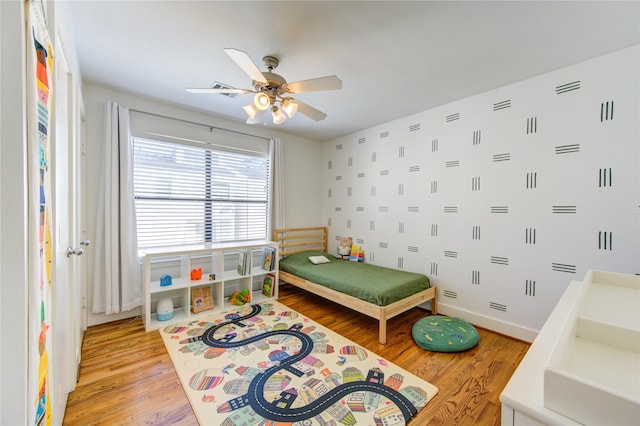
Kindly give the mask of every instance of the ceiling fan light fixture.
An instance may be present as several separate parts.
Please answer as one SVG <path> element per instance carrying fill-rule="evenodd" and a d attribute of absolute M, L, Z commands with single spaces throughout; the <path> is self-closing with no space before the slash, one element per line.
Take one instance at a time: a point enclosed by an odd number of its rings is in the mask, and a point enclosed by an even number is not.
<path fill-rule="evenodd" d="M 279 109 L 275 106 L 273 106 L 272 109 L 273 120 L 274 124 L 279 124 L 283 123 L 286 119 L 286 115 Z"/>
<path fill-rule="evenodd" d="M 296 113 L 298 109 L 298 104 L 291 98 L 286 98 L 281 102 L 281 106 L 289 118 L 293 118 L 293 117 Z"/>
<path fill-rule="evenodd" d="M 249 118 L 253 120 L 258 112 L 259 111 L 257 107 L 252 103 L 244 106 L 243 107 L 243 108 L 249 117 Z"/>
<path fill-rule="evenodd" d="M 262 110 L 266 110 L 270 107 L 271 101 L 268 95 L 262 92 L 258 92 L 254 97 L 254 104 L 258 109 Z"/>
<path fill-rule="evenodd" d="M 256 109 L 256 113 L 254 117 L 249 117 L 246 121 L 247 124 L 258 124 L 262 122 L 263 122 L 265 111 L 259 110 Z"/>

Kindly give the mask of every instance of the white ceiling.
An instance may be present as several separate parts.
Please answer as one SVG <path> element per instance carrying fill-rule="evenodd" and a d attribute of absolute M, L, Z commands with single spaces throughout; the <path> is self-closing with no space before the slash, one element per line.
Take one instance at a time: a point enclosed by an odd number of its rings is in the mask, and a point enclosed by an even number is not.
<path fill-rule="evenodd" d="M 247 120 L 242 106 L 252 101 L 251 94 L 231 98 L 217 94 L 189 94 L 185 87 L 210 87 L 215 80 L 237 88 L 251 88 L 250 78 L 222 51 L 226 46 L 245 50 L 263 72 L 262 56 L 271 55 L 281 59 L 276 71 L 290 82 L 334 74 L 343 81 L 343 90 L 299 94 L 296 98 L 329 114 L 325 120 L 316 122 L 300 114 L 278 126 L 280 130 L 319 140 L 327 140 L 480 93 L 629 46 L 640 43 L 640 2 L 586 1 L 549 2 L 535 1 L 325 1 L 69 1 L 68 2 L 83 80 L 186 106 L 238 121 Z"/>

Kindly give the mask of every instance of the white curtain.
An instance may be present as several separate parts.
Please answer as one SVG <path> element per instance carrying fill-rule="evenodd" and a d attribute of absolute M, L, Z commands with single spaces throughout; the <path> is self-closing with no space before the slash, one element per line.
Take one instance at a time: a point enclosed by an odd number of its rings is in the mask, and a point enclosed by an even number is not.
<path fill-rule="evenodd" d="M 271 165 L 272 174 L 273 190 L 272 189 L 271 229 L 269 233 L 269 238 L 271 238 L 273 229 L 281 228 L 285 227 L 284 189 L 284 178 L 283 141 L 278 138 L 272 138 L 270 141 Z"/>
<path fill-rule="evenodd" d="M 130 133 L 130 122 L 128 109 L 113 102 L 108 102 L 106 109 L 105 135 L 101 181 L 102 192 L 98 197 L 94 267 L 92 312 L 111 314 L 130 310 L 141 305 L 140 267 L 138 259 L 133 174 L 132 143 Z"/>

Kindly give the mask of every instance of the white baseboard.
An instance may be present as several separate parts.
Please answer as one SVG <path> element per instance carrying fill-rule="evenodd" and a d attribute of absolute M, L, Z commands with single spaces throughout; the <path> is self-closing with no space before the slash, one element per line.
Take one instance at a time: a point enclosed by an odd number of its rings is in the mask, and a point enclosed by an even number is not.
<path fill-rule="evenodd" d="M 438 314 L 454 317 L 458 317 L 476 326 L 528 342 L 533 342 L 539 331 L 514 324 L 502 321 L 473 312 L 439 302 L 438 303 Z M 431 302 L 427 302 L 419 306 L 429 310 L 431 307 Z"/>
<path fill-rule="evenodd" d="M 142 315 L 142 310 L 139 306 L 129 311 L 121 312 L 117 314 L 113 314 L 107 315 L 103 313 L 94 314 L 88 313 L 87 326 L 91 326 L 98 325 L 115 321 L 122 319 L 130 318 L 134 318 Z"/>

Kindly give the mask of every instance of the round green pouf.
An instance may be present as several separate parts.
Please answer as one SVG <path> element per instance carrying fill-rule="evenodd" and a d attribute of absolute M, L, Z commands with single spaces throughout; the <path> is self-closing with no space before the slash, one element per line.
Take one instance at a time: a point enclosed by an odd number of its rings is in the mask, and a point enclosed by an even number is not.
<path fill-rule="evenodd" d="M 440 316 L 430 316 L 421 319 L 416 322 L 412 328 L 412 335 L 414 340 L 419 347 L 423 349 L 440 352 L 456 352 L 466 350 L 476 345 L 479 341 L 479 336 L 475 328 L 467 322 L 459 318 Z"/>

